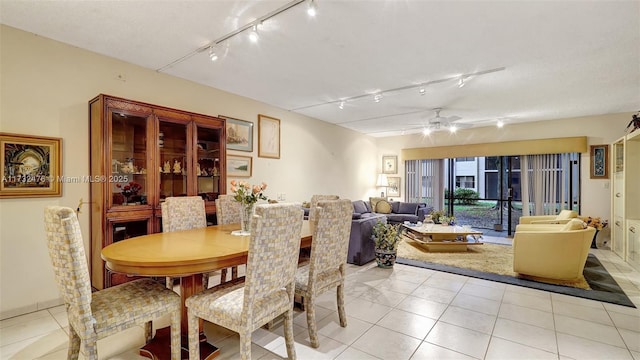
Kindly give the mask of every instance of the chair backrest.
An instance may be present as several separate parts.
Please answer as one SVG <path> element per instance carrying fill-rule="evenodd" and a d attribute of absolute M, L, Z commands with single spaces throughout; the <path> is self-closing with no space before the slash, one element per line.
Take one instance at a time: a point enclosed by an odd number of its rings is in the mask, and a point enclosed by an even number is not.
<path fill-rule="evenodd" d="M 326 272 L 343 271 L 343 265 L 346 264 L 351 228 L 351 223 L 353 208 L 351 201 L 347 199 L 341 200 L 329 200 L 319 201 L 316 209 L 318 217 L 318 222 L 314 232 L 311 248 L 309 271 L 310 280 Z"/>
<path fill-rule="evenodd" d="M 45 209 L 44 215 L 45 221 L 45 229 L 50 258 L 52 263 L 58 288 L 66 305 L 70 320 L 75 326 L 76 331 L 84 331 L 92 328 L 93 320 L 91 308 L 92 295 L 90 278 L 84 245 L 77 216 L 71 208 L 55 206 L 50 206 Z"/>
<path fill-rule="evenodd" d="M 234 199 L 234 195 L 220 195 L 215 201 L 216 206 L 216 210 L 217 224 L 235 224 L 241 222 L 241 217 L 242 205 Z"/>
<path fill-rule="evenodd" d="M 188 197 L 169 197 L 161 204 L 163 232 L 169 232 L 206 227 L 206 216 L 204 200 L 198 196 L 190 196 Z"/>
<path fill-rule="evenodd" d="M 335 200 L 339 199 L 339 196 L 335 195 L 313 195 L 311 199 L 311 203 L 309 211 L 309 219 L 308 219 L 311 223 L 313 228 L 315 225 L 317 221 L 316 210 L 318 202 L 324 200 Z"/>
<path fill-rule="evenodd" d="M 579 215 L 578 214 L 576 211 L 564 209 L 556 216 L 556 220 L 563 220 L 575 218 Z"/>
<path fill-rule="evenodd" d="M 298 205 L 290 204 L 262 204 L 256 206 L 252 224 L 249 244 L 244 294 L 244 308 L 246 312 L 261 298 L 265 298 L 274 292 L 280 290 L 284 287 L 293 283 L 299 255 L 303 217 L 304 212 Z"/>

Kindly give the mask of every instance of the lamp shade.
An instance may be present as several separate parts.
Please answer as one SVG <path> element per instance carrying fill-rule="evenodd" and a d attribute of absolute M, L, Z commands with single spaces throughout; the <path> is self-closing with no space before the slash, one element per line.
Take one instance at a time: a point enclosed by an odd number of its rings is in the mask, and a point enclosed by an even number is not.
<path fill-rule="evenodd" d="M 376 185 L 378 187 L 388 187 L 389 185 L 388 180 L 386 174 L 378 174 Z"/>

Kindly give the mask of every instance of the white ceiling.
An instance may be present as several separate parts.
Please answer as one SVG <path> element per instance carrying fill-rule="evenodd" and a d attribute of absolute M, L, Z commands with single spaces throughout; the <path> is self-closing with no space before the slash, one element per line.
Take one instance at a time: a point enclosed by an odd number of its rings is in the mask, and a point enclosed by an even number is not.
<path fill-rule="evenodd" d="M 503 119 L 506 124 L 635 111 L 640 108 L 640 1 L 523 1 L 331 0 L 316 0 L 319 14 L 312 18 L 306 14 L 308 0 L 262 23 L 259 43 L 250 43 L 246 31 L 220 44 L 225 54 L 216 62 L 211 62 L 207 50 L 198 52 L 215 40 L 287 4 L 289 0 L 109 1 L 24 1 L 0 0 L 0 21 L 4 24 L 151 69 L 244 96 L 374 136 L 385 136 L 418 133 L 434 114 L 433 108 L 442 108 L 441 117 L 459 116 L 458 124 L 470 124 L 474 127 L 494 125 L 497 119 Z M 468 78 L 464 87 L 458 88 L 457 78 L 461 75 L 503 68 L 502 70 Z M 368 95 L 348 102 L 341 111 L 338 106 L 340 99 Z M 424 95 L 420 96 L 417 85 L 432 81 L 438 82 L 426 86 Z M 382 91 L 383 99 L 378 103 L 373 102 L 373 95 Z M 385 90 L 413 86 L 413 88 L 389 92 Z"/>

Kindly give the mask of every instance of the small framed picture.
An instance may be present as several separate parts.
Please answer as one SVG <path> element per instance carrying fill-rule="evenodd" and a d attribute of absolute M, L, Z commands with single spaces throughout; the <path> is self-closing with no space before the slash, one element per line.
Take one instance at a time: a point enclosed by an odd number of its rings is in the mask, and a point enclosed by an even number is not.
<path fill-rule="evenodd" d="M 608 160 L 608 147 L 607 143 L 602 145 L 594 145 L 590 146 L 590 179 L 609 179 Z"/>
<path fill-rule="evenodd" d="M 280 159 L 280 119 L 275 118 L 260 114 L 258 116 L 258 156 L 260 157 Z"/>
<path fill-rule="evenodd" d="M 226 149 L 250 152 L 253 152 L 253 130 L 254 124 L 251 122 L 232 118 L 227 116 L 219 115 L 220 118 L 225 119 L 226 127 Z"/>
<path fill-rule="evenodd" d="M 3 173 L 2 181 L 0 185 L 0 198 L 21 197 L 56 197 L 61 196 L 62 179 L 61 170 L 61 138 L 56 138 L 35 136 L 4 133 L 0 133 L 0 147 L 2 151 L 2 157 L 0 163 Z"/>
<path fill-rule="evenodd" d="M 227 155 L 227 177 L 252 177 L 252 157 L 248 156 Z"/>
<path fill-rule="evenodd" d="M 386 155 L 382 157 L 382 165 L 383 173 L 386 174 L 397 174 L 398 170 L 398 157 L 395 155 Z"/>
<path fill-rule="evenodd" d="M 400 177 L 387 177 L 388 182 L 387 193 L 387 197 L 393 197 L 391 196 L 399 197 L 400 195 Z"/>

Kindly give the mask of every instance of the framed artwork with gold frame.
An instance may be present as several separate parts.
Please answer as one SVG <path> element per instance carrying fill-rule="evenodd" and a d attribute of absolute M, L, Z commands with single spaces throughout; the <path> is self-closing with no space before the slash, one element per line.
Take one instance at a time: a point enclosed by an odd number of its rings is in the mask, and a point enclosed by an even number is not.
<path fill-rule="evenodd" d="M 252 177 L 252 157 L 248 156 L 231 155 L 227 155 L 227 177 Z"/>
<path fill-rule="evenodd" d="M 272 117 L 260 114 L 258 116 L 258 156 L 260 157 L 280 159 L 280 120 Z"/>
<path fill-rule="evenodd" d="M 397 174 L 398 170 L 398 157 L 395 155 L 386 155 L 382 157 L 382 167 L 383 171 L 381 171 L 385 174 Z"/>
<path fill-rule="evenodd" d="M 62 188 L 61 163 L 61 146 L 62 140 L 58 138 L 6 133 L 0 133 L 0 147 L 2 151 L 2 159 L 0 159 L 0 167 L 3 171 L 2 180 L 0 184 L 0 198 L 37 197 L 54 197 L 61 196 Z"/>

